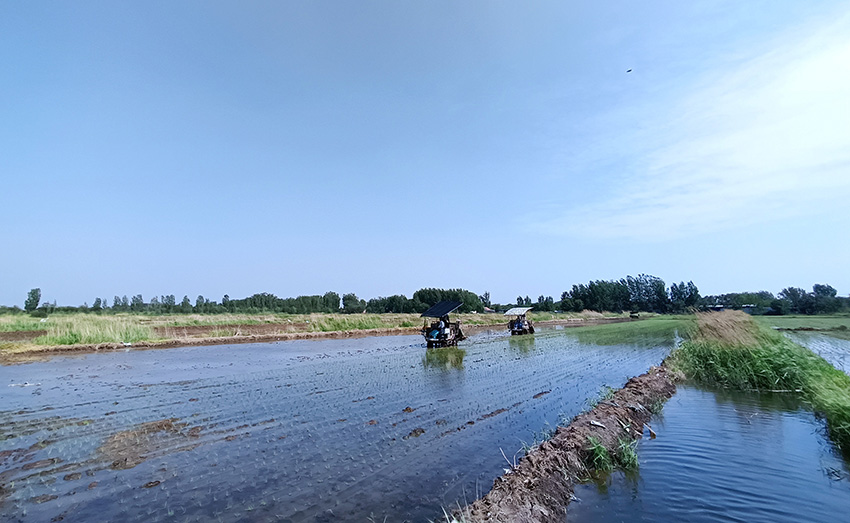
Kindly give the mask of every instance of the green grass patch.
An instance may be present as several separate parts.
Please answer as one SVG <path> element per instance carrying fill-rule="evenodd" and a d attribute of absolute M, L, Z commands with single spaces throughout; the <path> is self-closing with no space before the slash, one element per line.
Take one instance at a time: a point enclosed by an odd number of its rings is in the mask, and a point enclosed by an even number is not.
<path fill-rule="evenodd" d="M 233 337 L 238 335 L 238 329 L 234 328 L 223 328 L 219 329 L 215 329 L 209 332 L 205 337 L 215 338 L 226 337 Z"/>
<path fill-rule="evenodd" d="M 780 333 L 761 326 L 743 313 L 726 312 L 700 315 L 699 326 L 688 341 L 684 342 L 667 362 L 671 368 L 698 382 L 713 386 L 756 391 L 798 391 L 802 398 L 817 412 L 825 415 L 831 438 L 846 454 L 850 453 L 850 377 L 813 352 L 790 341 Z"/>
<path fill-rule="evenodd" d="M 594 398 L 588 399 L 589 410 L 594 408 L 600 403 L 604 401 L 609 400 L 613 398 L 616 391 L 617 390 L 607 385 L 603 385 L 600 389 L 598 396 Z"/>
<path fill-rule="evenodd" d="M 41 321 L 41 318 L 36 318 L 23 314 L 4 314 L 0 316 L 0 332 L 15 332 L 26 331 L 41 330 L 46 328 L 45 323 Z"/>
<path fill-rule="evenodd" d="M 335 315 L 331 316 L 314 317 L 311 321 L 312 330 L 324 332 L 385 328 L 389 326 L 376 315 Z"/>
<path fill-rule="evenodd" d="M 787 330 L 793 330 L 816 331 L 823 334 L 842 339 L 850 340 L 850 316 L 846 315 L 835 315 L 823 316 L 820 315 L 816 316 L 759 316 L 754 319 L 761 325 L 773 328 Z"/>
<path fill-rule="evenodd" d="M 781 329 L 787 329 L 791 330 L 798 329 L 829 330 L 850 330 L 850 315 L 818 315 L 814 316 L 804 315 L 791 315 L 787 316 L 757 316 L 753 318 L 759 325 Z"/>
<path fill-rule="evenodd" d="M 614 462 L 607 448 L 595 437 L 589 435 L 588 439 L 589 447 L 585 465 L 588 470 L 605 473 L 612 471 L 614 466 Z"/>
<path fill-rule="evenodd" d="M 47 334 L 36 338 L 33 342 L 38 345 L 64 345 L 110 343 L 130 343 L 155 339 L 153 331 L 149 326 L 141 325 L 129 319 L 114 318 L 106 318 L 98 316 L 73 317 L 73 321 L 62 321 L 58 320 L 46 323 Z"/>
<path fill-rule="evenodd" d="M 630 344 L 651 343 L 660 340 L 671 340 L 677 331 L 683 336 L 695 325 L 695 317 L 684 316 L 658 316 L 643 320 L 573 328 L 569 329 L 568 333 L 577 337 L 580 343 L 608 346 Z"/>
<path fill-rule="evenodd" d="M 638 469 L 639 463 L 636 451 L 637 440 L 621 439 L 618 440 L 618 446 L 615 455 L 615 461 L 617 466 L 627 471 L 633 471 Z"/>

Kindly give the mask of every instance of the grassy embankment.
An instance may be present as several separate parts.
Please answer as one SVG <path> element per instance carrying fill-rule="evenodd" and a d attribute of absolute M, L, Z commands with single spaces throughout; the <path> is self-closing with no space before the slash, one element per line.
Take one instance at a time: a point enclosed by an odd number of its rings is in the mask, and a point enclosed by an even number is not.
<path fill-rule="evenodd" d="M 49 346 L 92 345 L 107 343 L 126 343 L 151 342 L 192 338 L 239 338 L 259 331 L 266 334 L 304 333 L 355 331 L 375 329 L 418 328 L 424 323 L 418 314 L 306 314 L 302 315 L 265 313 L 259 314 L 221 314 L 155 315 L 124 313 L 114 314 L 94 314 L 73 313 L 69 314 L 54 314 L 47 318 L 36 318 L 23 314 L 0 314 L 0 333 L 18 333 L 22 335 L 28 332 L 45 331 L 42 335 L 24 336 L 5 341 L 0 337 L 0 351 L 13 352 L 26 352 Z M 462 314 L 452 316 L 467 325 L 498 325 L 508 322 L 502 314 Z M 600 314 L 587 312 L 566 314 L 534 313 L 530 315 L 535 322 L 556 319 L 591 319 L 604 317 Z M 196 328 L 188 333 L 183 328 Z"/>
<path fill-rule="evenodd" d="M 818 413 L 825 416 L 831 438 L 845 454 L 850 453 L 850 377 L 813 352 L 790 341 L 780 333 L 764 326 L 766 320 L 756 321 L 744 313 L 730 311 L 719 313 L 700 313 L 694 330 L 668 361 L 669 366 L 695 381 L 710 385 L 743 390 L 797 392 Z"/>

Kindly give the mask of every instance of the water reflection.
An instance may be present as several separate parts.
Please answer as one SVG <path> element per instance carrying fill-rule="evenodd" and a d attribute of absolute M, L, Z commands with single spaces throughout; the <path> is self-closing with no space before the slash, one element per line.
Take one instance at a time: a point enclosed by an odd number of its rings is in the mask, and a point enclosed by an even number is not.
<path fill-rule="evenodd" d="M 568 520 L 580 522 L 651 521 L 820 521 L 841 520 L 840 515 L 850 511 L 850 480 L 846 464 L 826 437 L 824 423 L 802 406 L 798 398 L 784 394 L 750 394 L 728 391 L 712 391 L 683 386 L 664 407 L 665 419 L 652 419 L 659 438 L 640 440 L 637 450 L 640 463 L 637 478 L 627 478 L 620 472 L 613 473 L 604 485 L 590 483 L 577 488 L 575 494 L 579 500 L 568 507 Z"/>
<path fill-rule="evenodd" d="M 616 386 L 662 360 L 672 346 L 671 340 L 657 347 L 623 346 L 603 349 L 578 344 L 574 339 L 554 331 L 512 340 L 502 332 L 475 334 L 462 347 L 423 350 L 420 336 L 347 339 L 96 354 L 0 369 L 0 383 L 41 383 L 32 387 L 4 387 L 0 424 L 0 521 L 121 521 L 125 523 L 167 521 L 322 521 L 332 519 L 352 521 L 437 521 L 441 507 L 451 507 L 481 493 L 505 467 L 502 451 L 512 456 L 538 430 L 579 412 L 604 383 Z"/>
<path fill-rule="evenodd" d="M 535 349 L 535 339 L 534 335 L 522 335 L 520 336 L 511 336 L 508 338 L 509 346 L 512 350 L 516 351 L 523 355 L 528 355 Z"/>
<path fill-rule="evenodd" d="M 446 370 L 455 369 L 462 370 L 464 358 L 466 354 L 466 350 L 456 347 L 450 347 L 427 349 L 422 361 L 424 367 L 429 368 L 438 368 Z"/>

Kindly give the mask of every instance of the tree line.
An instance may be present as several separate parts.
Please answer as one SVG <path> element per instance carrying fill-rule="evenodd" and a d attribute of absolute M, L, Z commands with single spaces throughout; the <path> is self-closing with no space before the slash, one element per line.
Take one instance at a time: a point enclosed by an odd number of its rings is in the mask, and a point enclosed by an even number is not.
<path fill-rule="evenodd" d="M 764 291 L 701 296 L 696 285 L 691 281 L 670 284 L 669 288 L 662 279 L 651 275 L 641 274 L 636 277 L 628 276 L 619 280 L 599 280 L 573 285 L 570 290 L 562 292 L 558 301 L 551 296 L 540 295 L 535 303 L 528 295 L 517 297 L 516 303 L 506 304 L 491 303 L 489 291 L 479 295 L 464 289 L 423 288 L 414 292 L 411 298 L 400 295 L 362 299 L 352 292 L 343 295 L 330 291 L 325 294 L 282 298 L 270 293 L 260 293 L 241 299 L 231 299 L 226 293 L 219 303 L 200 295 L 193 301 L 186 295 L 178 302 L 175 295 L 155 296 L 146 302 L 140 293 L 131 297 L 115 295 L 111 301 L 97 296 L 90 307 L 87 303 L 79 307 L 59 306 L 54 303 L 41 303 L 41 289 L 35 288 L 28 293 L 23 310 L 37 316 L 42 316 L 56 312 L 83 312 L 106 313 L 130 312 L 154 314 L 223 313 L 254 313 L 267 312 L 297 314 L 314 313 L 421 313 L 441 300 L 454 300 L 462 303 L 459 312 L 504 311 L 515 306 L 527 306 L 543 312 L 578 312 L 584 310 L 603 312 L 624 312 L 682 313 L 696 310 L 739 309 L 755 314 L 826 314 L 850 310 L 850 298 L 837 296 L 837 290 L 827 284 L 815 284 L 811 292 L 795 287 L 787 287 L 777 295 Z M 23 312 L 16 307 L 0 307 L 0 312 Z"/>
<path fill-rule="evenodd" d="M 484 312 L 484 306 L 476 293 L 463 289 L 447 289 L 425 288 L 416 291 L 410 299 L 403 295 L 380 297 L 364 300 L 351 293 L 343 295 L 330 291 L 322 295 L 299 296 L 294 298 L 281 298 L 271 293 L 258 293 L 242 299 L 232 299 L 225 293 L 220 302 L 208 299 L 200 295 L 193 301 L 186 295 L 178 302 L 175 295 L 154 296 L 147 302 L 140 293 L 131 297 L 115 295 L 111 302 L 105 298 L 95 297 L 91 306 L 86 303 L 81 306 L 59 306 L 54 302 L 41 303 L 41 288 L 30 290 L 24 304 L 24 311 L 37 316 L 44 316 L 58 312 L 73 312 L 114 313 L 127 312 L 157 314 L 257 313 L 266 312 L 296 314 L 319 313 L 421 313 L 441 300 L 455 300 L 461 302 L 460 312 Z M 19 307 L 0 307 L 0 312 L 22 312 Z"/>

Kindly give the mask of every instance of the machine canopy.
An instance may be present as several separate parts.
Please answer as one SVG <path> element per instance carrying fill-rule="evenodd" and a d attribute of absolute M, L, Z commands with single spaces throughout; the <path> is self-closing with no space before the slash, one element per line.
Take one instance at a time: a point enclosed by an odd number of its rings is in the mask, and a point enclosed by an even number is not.
<path fill-rule="evenodd" d="M 448 314 L 454 311 L 464 304 L 463 302 L 457 301 L 441 301 L 431 307 L 423 313 L 422 312 L 421 317 L 426 317 L 439 318 Z"/>

